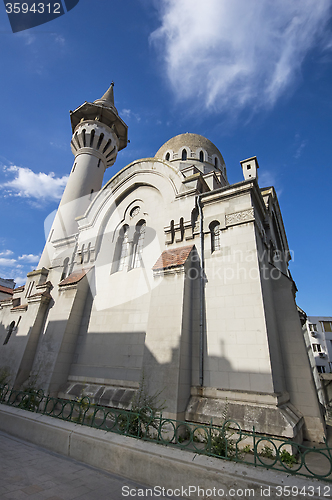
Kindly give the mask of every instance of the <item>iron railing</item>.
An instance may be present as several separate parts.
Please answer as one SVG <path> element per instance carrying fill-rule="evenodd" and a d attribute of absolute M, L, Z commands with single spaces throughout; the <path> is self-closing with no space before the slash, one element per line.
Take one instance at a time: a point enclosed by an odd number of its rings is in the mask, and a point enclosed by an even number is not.
<path fill-rule="evenodd" d="M 292 441 L 267 435 L 258 434 L 253 426 L 253 431 L 243 431 L 238 423 L 232 420 L 226 420 L 221 427 L 210 424 L 201 424 L 164 418 L 162 414 L 153 412 L 150 408 L 145 407 L 136 412 L 102 406 L 91 403 L 90 399 L 86 396 L 72 400 L 51 397 L 44 394 L 42 390 L 31 390 L 25 391 L 12 389 L 5 385 L 0 385 L 0 403 L 83 425 L 140 439 L 164 445 L 171 446 L 196 453 L 270 469 L 285 471 L 290 474 L 325 480 L 332 483 L 332 449 L 328 447 L 326 439 L 324 445 L 316 448 L 310 448 Z"/>

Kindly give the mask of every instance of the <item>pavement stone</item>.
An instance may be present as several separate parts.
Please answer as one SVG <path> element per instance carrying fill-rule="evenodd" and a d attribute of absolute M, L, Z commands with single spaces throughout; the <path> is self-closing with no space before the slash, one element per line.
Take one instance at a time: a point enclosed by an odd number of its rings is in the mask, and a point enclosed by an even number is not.
<path fill-rule="evenodd" d="M 0 500 L 124 500 L 138 497 L 122 495 L 122 487 L 127 486 L 134 489 L 145 489 L 146 486 L 116 475 L 108 473 L 79 462 L 70 458 L 62 456 L 12 436 L 0 431 Z M 149 498 L 160 498 L 160 496 L 149 496 Z M 163 500 L 169 500 L 171 497 L 163 497 Z"/>

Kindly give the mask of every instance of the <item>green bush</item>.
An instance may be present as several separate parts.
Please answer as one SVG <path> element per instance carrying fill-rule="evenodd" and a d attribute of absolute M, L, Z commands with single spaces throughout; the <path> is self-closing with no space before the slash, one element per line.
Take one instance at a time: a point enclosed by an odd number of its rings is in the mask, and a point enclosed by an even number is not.
<path fill-rule="evenodd" d="M 295 463 L 297 463 L 297 460 L 295 456 L 291 454 L 287 451 L 286 450 L 282 450 L 282 451 L 280 454 L 280 460 L 285 463 L 285 464 L 291 468 L 292 468 Z"/>
<path fill-rule="evenodd" d="M 264 446 L 259 454 L 263 457 L 271 459 L 274 459 L 274 454 L 272 449 L 268 445 L 264 445 Z"/>

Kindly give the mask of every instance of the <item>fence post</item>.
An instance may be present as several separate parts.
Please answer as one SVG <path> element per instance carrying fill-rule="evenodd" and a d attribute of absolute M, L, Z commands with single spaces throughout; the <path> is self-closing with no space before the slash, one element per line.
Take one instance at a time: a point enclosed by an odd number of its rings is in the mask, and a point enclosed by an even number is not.
<path fill-rule="evenodd" d="M 208 439 L 208 453 L 211 454 L 212 435 L 212 420 L 211 418 L 209 426 Z"/>
<path fill-rule="evenodd" d="M 256 441 L 255 428 L 253 425 L 253 432 L 252 430 L 253 439 L 253 443 L 254 447 L 253 445 L 254 453 L 254 463 L 256 467 L 257 461 L 257 456 Z"/>

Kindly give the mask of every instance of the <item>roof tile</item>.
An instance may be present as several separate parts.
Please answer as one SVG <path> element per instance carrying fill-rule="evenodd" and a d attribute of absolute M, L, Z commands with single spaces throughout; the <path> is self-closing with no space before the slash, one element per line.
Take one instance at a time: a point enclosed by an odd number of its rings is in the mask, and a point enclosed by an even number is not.
<path fill-rule="evenodd" d="M 0 285 L 0 292 L 6 293 L 10 295 L 14 294 L 13 293 L 13 289 Z"/>
<path fill-rule="evenodd" d="M 184 265 L 184 264 L 188 258 L 190 253 L 194 247 L 194 245 L 189 245 L 191 246 L 187 246 L 164 251 L 159 258 L 155 264 L 152 269 L 155 270 L 169 269 L 170 268 Z"/>
<path fill-rule="evenodd" d="M 89 270 L 90 269 L 84 269 L 86 270 L 82 270 L 71 273 L 70 275 L 59 283 L 59 286 L 62 286 L 74 284 L 78 283 L 86 275 Z"/>

